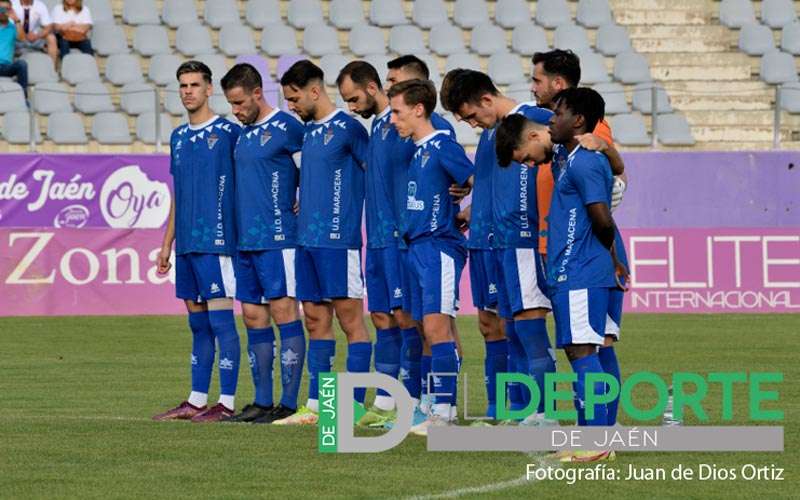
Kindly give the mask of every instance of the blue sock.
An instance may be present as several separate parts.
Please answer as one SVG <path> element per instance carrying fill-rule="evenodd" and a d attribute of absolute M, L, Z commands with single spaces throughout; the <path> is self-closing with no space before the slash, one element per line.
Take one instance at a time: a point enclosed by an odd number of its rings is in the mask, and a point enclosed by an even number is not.
<path fill-rule="evenodd" d="M 234 396 L 237 388 L 241 350 L 239 337 L 236 328 L 234 317 L 232 309 L 209 311 L 209 322 L 217 340 L 219 352 L 220 395 Z"/>
<path fill-rule="evenodd" d="M 399 328 L 394 328 L 377 330 L 376 335 L 376 342 L 374 346 L 374 364 L 376 372 L 382 373 L 397 379 L 400 369 L 400 361 L 403 338 Z M 377 395 L 382 396 L 389 396 L 389 394 L 381 389 L 377 389 Z"/>
<path fill-rule="evenodd" d="M 458 373 L 458 367 L 456 346 L 455 342 L 445 342 L 431 346 L 432 353 L 431 360 L 431 372 L 435 374 L 440 373 Z M 437 393 L 448 394 L 450 395 L 435 396 L 435 404 L 448 404 L 455 405 L 456 401 L 457 380 L 457 376 L 445 375 L 436 375 L 433 377 L 434 387 L 431 392 Z"/>
<path fill-rule="evenodd" d="M 621 384 L 621 377 L 620 370 L 616 354 L 613 346 L 608 346 L 606 347 L 601 347 L 599 350 L 598 356 L 604 372 L 614 377 Z M 609 403 L 607 403 L 608 425 L 615 425 L 617 417 L 619 401 L 619 396 Z"/>
<path fill-rule="evenodd" d="M 417 329 L 412 327 L 401 331 L 402 338 L 400 378 L 412 398 L 420 399 L 421 391 L 421 362 L 423 346 L 421 338 Z"/>
<path fill-rule="evenodd" d="M 278 325 L 281 341 L 280 349 L 281 359 L 281 378 L 282 390 L 281 405 L 293 409 L 297 409 L 297 400 L 301 381 L 306 350 L 305 339 L 301 321 L 298 320 L 290 323 Z"/>
<path fill-rule="evenodd" d="M 496 418 L 496 375 L 505 371 L 507 362 L 508 352 L 508 342 L 506 339 L 485 342 L 486 354 L 484 367 L 485 371 L 485 381 L 487 392 L 488 405 L 486 415 L 492 418 Z"/>
<path fill-rule="evenodd" d="M 585 407 L 582 399 L 585 392 L 585 379 L 587 373 L 602 373 L 603 371 L 598 355 L 596 353 L 576 360 L 571 361 L 572 368 L 577 375 L 577 381 L 574 385 L 576 393 L 576 397 L 581 407 Z M 607 425 L 607 409 L 605 404 L 596 404 L 594 418 L 585 420 L 585 425 L 592 426 L 602 426 Z M 605 388 L 603 382 L 597 382 L 592 389 L 595 394 L 601 394 Z"/>
<path fill-rule="evenodd" d="M 515 330 L 525 351 L 528 360 L 529 372 L 534 378 L 538 387 L 540 396 L 537 412 L 544 413 L 544 386 L 545 374 L 555 372 L 555 364 L 551 354 L 551 347 L 547 331 L 545 319 L 515 320 Z"/>
<path fill-rule="evenodd" d="M 421 360 L 420 378 L 421 386 L 421 394 L 424 395 L 435 391 L 429 389 L 428 379 L 432 368 L 432 355 L 422 355 Z"/>
<path fill-rule="evenodd" d="M 207 394 L 209 389 L 215 354 L 215 350 L 214 335 L 211 329 L 207 312 L 197 312 L 189 313 L 189 324 L 192 334 L 191 373 L 191 383 L 192 391 Z"/>
<path fill-rule="evenodd" d="M 335 340 L 321 339 L 310 339 L 307 354 L 307 360 L 309 376 L 309 399 L 315 400 L 319 400 L 318 381 L 318 374 L 321 372 L 330 372 L 333 359 L 335 355 Z"/>
<path fill-rule="evenodd" d="M 355 342 L 348 345 L 348 354 L 346 363 L 348 372 L 359 373 L 366 373 L 370 371 L 370 364 L 372 356 L 372 346 L 371 342 Z M 358 402 L 363 404 L 365 400 L 366 388 L 354 388 L 354 399 Z"/>
<path fill-rule="evenodd" d="M 508 373 L 518 373 L 521 366 L 527 363 L 527 358 L 516 332 L 514 322 L 512 321 L 505 321 L 506 333 L 508 344 L 508 357 L 506 369 Z M 527 392 L 519 383 L 513 383 L 508 385 L 508 397 L 511 410 L 522 410 L 526 405 L 526 400 Z M 528 373 L 526 368 L 522 373 Z"/>
<path fill-rule="evenodd" d="M 257 405 L 268 407 L 273 405 L 273 367 L 275 340 L 273 329 L 271 327 L 263 329 L 247 329 L 248 341 L 248 351 L 249 361 L 255 389 L 255 396 L 254 401 Z"/>

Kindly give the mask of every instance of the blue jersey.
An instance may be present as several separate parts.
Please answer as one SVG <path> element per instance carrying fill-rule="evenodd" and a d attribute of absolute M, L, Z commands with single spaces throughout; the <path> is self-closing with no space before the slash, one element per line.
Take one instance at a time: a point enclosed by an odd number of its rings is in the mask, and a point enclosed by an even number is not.
<path fill-rule="evenodd" d="M 539 218 L 536 187 L 537 169 L 530 169 L 525 165 L 513 161 L 507 168 L 500 168 L 495 155 L 494 160 L 495 165 L 491 171 L 491 210 L 493 225 L 493 248 L 537 248 L 539 243 Z M 529 120 L 547 126 L 553 113 L 549 110 L 538 107 L 533 103 L 520 103 L 509 114 L 521 114 Z M 494 130 L 491 130 L 489 136 L 492 152 L 495 153 Z"/>
<path fill-rule="evenodd" d="M 469 228 L 469 239 L 467 243 L 468 248 L 487 250 L 491 248 L 492 226 L 492 210 L 491 206 L 492 186 L 492 172 L 497 166 L 494 136 L 495 129 L 487 129 L 482 132 L 475 154 L 475 175 L 471 201 L 471 214 Z"/>
<path fill-rule="evenodd" d="M 475 171 L 463 148 L 445 131 L 437 131 L 415 143 L 417 147 L 410 165 L 407 187 L 407 200 L 403 231 L 405 241 L 409 243 L 428 238 L 434 238 L 458 243 L 462 243 L 464 238 L 454 222 L 459 208 L 449 193 L 450 186 L 454 183 L 463 185 Z"/>
<path fill-rule="evenodd" d="M 586 206 L 595 203 L 605 203 L 610 206 L 612 175 L 607 158 L 601 153 L 589 151 L 579 146 L 568 155 L 564 146 L 556 146 L 553 164 L 558 166 L 554 169 L 555 185 L 549 214 L 548 259 L 547 272 L 549 286 L 553 292 L 598 287 L 615 287 L 614 268 L 610 253 L 594 235 Z"/>
<path fill-rule="evenodd" d="M 234 149 L 240 130 L 239 126 L 221 117 L 217 116 L 205 123 L 195 126 L 186 124 L 174 130 L 170 140 L 171 153 L 170 172 L 174 178 L 176 254 L 205 253 L 233 255 L 236 249 L 236 237 L 234 203 Z"/>
<path fill-rule="evenodd" d="M 238 249 L 251 251 L 286 248 L 296 245 L 297 222 L 293 207 L 295 203 L 299 178 L 299 171 L 292 156 L 302 148 L 303 125 L 286 112 L 276 109 L 260 122 L 243 128 L 237 141 L 234 154 L 236 175 L 236 201 L 238 236 Z"/>
<path fill-rule="evenodd" d="M 367 131 L 356 119 L 338 109 L 324 119 L 306 124 L 303 142 L 300 178 L 300 203 L 298 243 L 303 246 L 321 248 L 360 248 L 362 244 L 361 223 L 365 192 L 364 171 L 367 157 L 368 139 Z"/>

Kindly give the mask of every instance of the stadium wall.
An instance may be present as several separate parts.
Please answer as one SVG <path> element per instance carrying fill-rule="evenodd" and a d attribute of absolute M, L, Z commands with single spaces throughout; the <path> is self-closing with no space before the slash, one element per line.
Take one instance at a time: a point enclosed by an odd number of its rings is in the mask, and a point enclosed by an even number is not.
<path fill-rule="evenodd" d="M 625 153 L 630 188 L 615 215 L 625 240 L 632 271 L 631 291 L 626 296 L 627 312 L 800 312 L 800 189 L 799 154 L 791 152 Z M 0 275 L 0 316 L 48 315 L 177 314 L 184 308 L 174 297 L 174 275 L 158 276 L 155 263 L 171 199 L 168 157 L 164 155 L 4 155 L 0 161 Z M 466 271 L 461 282 L 462 313 L 473 314 Z"/>

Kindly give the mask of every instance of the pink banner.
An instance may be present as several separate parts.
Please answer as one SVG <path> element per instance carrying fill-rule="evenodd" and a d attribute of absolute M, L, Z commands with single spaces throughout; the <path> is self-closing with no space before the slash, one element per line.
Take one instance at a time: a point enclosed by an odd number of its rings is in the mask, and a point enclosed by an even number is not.
<path fill-rule="evenodd" d="M 155 262 L 162 235 L 160 229 L 136 229 L 0 228 L 0 244 L 4 249 L 0 257 L 0 316 L 51 315 L 115 315 L 174 314 L 183 312 L 183 305 L 174 296 L 174 272 L 168 276 L 157 275 Z M 630 262 L 632 277 L 631 289 L 626 298 L 625 312 L 664 312 L 687 313 L 730 312 L 800 312 L 800 228 L 738 229 L 633 229 L 623 231 Z M 461 314 L 474 314 L 468 274 L 465 269 L 461 284 Z"/>

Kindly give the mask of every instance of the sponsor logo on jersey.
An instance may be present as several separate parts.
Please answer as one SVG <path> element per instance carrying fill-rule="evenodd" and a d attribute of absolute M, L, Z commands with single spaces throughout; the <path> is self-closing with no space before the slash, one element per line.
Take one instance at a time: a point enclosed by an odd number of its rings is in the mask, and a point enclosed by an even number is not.
<path fill-rule="evenodd" d="M 332 128 L 328 127 L 325 132 L 323 138 L 323 143 L 326 147 L 327 146 L 334 136 L 334 132 Z"/>
<path fill-rule="evenodd" d="M 219 136 L 215 133 L 212 132 L 208 137 L 207 142 L 209 150 L 212 150 L 217 143 L 219 139 Z"/>
<path fill-rule="evenodd" d="M 271 140 L 272 136 L 271 132 L 269 130 L 265 129 L 261 135 L 260 138 L 260 145 L 263 146 L 268 142 Z"/>

